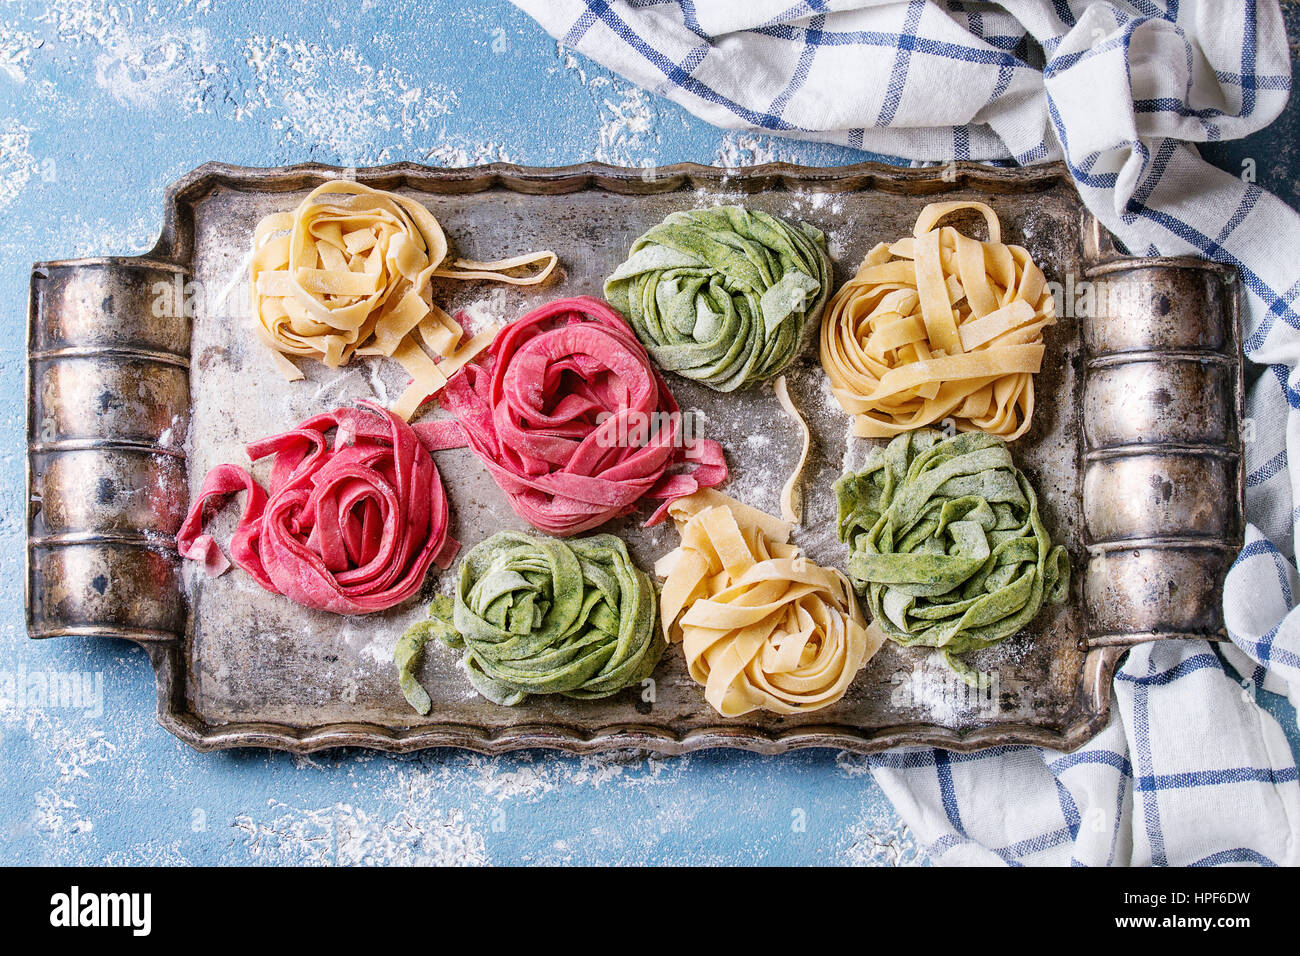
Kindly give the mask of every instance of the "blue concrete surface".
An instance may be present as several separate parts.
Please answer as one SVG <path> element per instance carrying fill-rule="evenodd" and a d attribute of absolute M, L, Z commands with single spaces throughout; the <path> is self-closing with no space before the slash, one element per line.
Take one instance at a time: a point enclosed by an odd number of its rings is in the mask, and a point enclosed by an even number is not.
<path fill-rule="evenodd" d="M 634 166 L 687 160 L 740 164 L 777 159 L 831 165 L 869 158 L 851 150 L 720 131 L 558 46 L 527 18 L 500 0 L 471 5 L 421 0 L 330 7 L 195 0 L 113 3 L 7 0 L 0 9 L 0 374 L 0 577 L 0 670 L 102 676 L 103 713 L 0 700 L 0 863 L 196 863 L 549 862 L 922 863 L 924 856 L 857 758 L 823 751 L 770 759 L 724 751 L 666 760 L 625 753 L 584 760 L 539 753 L 496 758 L 442 751 L 401 758 L 335 752 L 306 759 L 254 751 L 198 756 L 154 724 L 153 681 L 143 654 L 128 644 L 72 641 L 28 642 L 23 623 L 24 308 L 29 265 L 38 258 L 145 251 L 157 236 L 165 184 L 208 159 L 267 166 L 310 160 L 357 166 L 402 160 L 453 165 L 500 160 L 542 165 L 597 159 Z M 1257 156 L 1259 183 L 1297 203 L 1292 109 L 1277 132 L 1217 148 L 1213 158 L 1229 169 Z M 1261 691 L 1261 698 L 1295 738 L 1296 715 L 1285 702 Z"/>

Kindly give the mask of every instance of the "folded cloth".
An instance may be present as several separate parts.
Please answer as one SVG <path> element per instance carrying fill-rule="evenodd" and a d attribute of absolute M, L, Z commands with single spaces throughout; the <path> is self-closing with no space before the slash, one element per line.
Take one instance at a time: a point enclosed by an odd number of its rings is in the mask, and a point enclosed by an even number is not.
<path fill-rule="evenodd" d="M 1247 424 L 1248 542 L 1228 577 L 1223 604 L 1232 647 L 1182 640 L 1132 650 L 1116 679 L 1113 721 L 1095 741 L 1070 756 L 1022 747 L 962 756 L 928 749 L 887 754 L 870 760 L 872 773 L 937 862 L 1300 864 L 1300 791 L 1294 758 L 1278 723 L 1252 701 L 1255 687 L 1281 691 L 1300 704 L 1300 616 L 1293 612 L 1298 584 L 1294 556 L 1296 478 L 1287 466 L 1289 449 L 1300 451 L 1300 215 L 1255 184 L 1253 162 L 1237 177 L 1202 162 L 1193 143 L 1242 137 L 1265 126 L 1284 108 L 1290 88 L 1289 50 L 1278 3 L 1157 0 L 1010 0 L 994 3 L 749 0 L 671 3 L 515 0 L 557 39 L 717 125 L 827 141 L 920 161 L 964 159 L 1029 163 L 1065 159 L 1087 207 L 1134 254 L 1194 254 L 1236 266 L 1243 289 L 1246 355 L 1269 368 L 1250 389 Z"/>

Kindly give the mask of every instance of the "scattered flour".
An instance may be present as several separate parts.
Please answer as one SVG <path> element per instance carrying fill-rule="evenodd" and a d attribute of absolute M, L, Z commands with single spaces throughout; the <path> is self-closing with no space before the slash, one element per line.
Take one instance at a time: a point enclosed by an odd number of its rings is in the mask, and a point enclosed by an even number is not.
<path fill-rule="evenodd" d="M 667 758 L 632 748 L 579 757 L 577 761 L 550 759 L 527 751 L 506 762 L 499 758 L 473 756 L 469 758 L 475 781 L 484 794 L 492 797 L 499 802 L 516 799 L 535 799 L 560 789 L 585 786 L 597 789 L 607 786 L 642 787 L 662 782 L 683 772 L 690 763 L 690 757 Z"/>
<path fill-rule="evenodd" d="M 503 765 L 499 759 L 476 756 L 470 759 L 475 785 L 487 796 L 501 802 L 510 800 L 535 798 L 554 791 L 558 783 L 557 776 L 547 762 L 534 762 L 532 754 L 522 755 L 518 761 Z"/>
<path fill-rule="evenodd" d="M 44 11 L 35 18 L 37 22 L 51 25 L 60 41 L 80 47 L 84 44 L 95 43 L 106 45 L 110 38 L 119 35 L 124 28 L 124 17 L 118 5 L 111 3 L 106 4 L 90 0 L 55 0 L 46 4 Z"/>
<path fill-rule="evenodd" d="M 77 714 L 53 708 L 21 707 L 10 701 L 0 699 L 0 740 L 16 732 L 39 747 L 43 753 L 48 785 L 35 792 L 29 817 L 30 825 L 46 841 L 50 852 L 56 854 L 66 852 L 75 857 L 82 838 L 94 830 L 93 819 L 80 803 L 80 796 L 94 779 L 95 768 L 107 764 L 118 748 L 100 727 L 89 724 Z"/>
<path fill-rule="evenodd" d="M 21 192 L 39 168 L 31 149 L 31 130 L 11 118 L 0 131 L 0 209 L 5 209 Z"/>
<path fill-rule="evenodd" d="M 154 23 L 135 23 L 135 8 L 76 0 L 54 0 L 35 20 L 52 26 L 58 42 L 80 48 L 97 46 L 101 50 L 94 59 L 95 83 L 123 105 L 151 110 L 178 103 L 189 112 L 201 112 L 223 86 L 227 71 L 209 57 L 210 39 L 206 30 L 195 28 L 179 32 L 161 29 Z M 0 32 L 0 47 L 6 46 Z"/>
<path fill-rule="evenodd" d="M 714 158 L 714 165 L 731 169 L 791 160 L 792 156 L 788 148 L 788 144 L 769 136 L 760 135 L 752 132 L 728 131 L 722 137 Z"/>
<path fill-rule="evenodd" d="M 573 785 L 586 785 L 598 789 L 604 785 L 616 782 L 626 786 L 641 785 L 657 781 L 671 761 L 674 772 L 680 772 L 684 764 L 690 762 L 688 757 L 674 759 L 661 757 L 638 750 L 619 750 L 581 757 L 577 768 L 570 770 L 568 780 Z"/>
<path fill-rule="evenodd" d="M 16 83 L 22 83 L 26 81 L 30 67 L 33 52 L 44 45 L 44 40 L 36 35 L 19 30 L 7 23 L 0 22 L 0 70 Z"/>
<path fill-rule="evenodd" d="M 622 87 L 616 98 L 604 97 L 600 105 L 601 123 L 598 133 L 598 141 L 593 155 L 596 160 L 617 165 L 648 167 L 655 165 L 653 159 L 645 153 L 658 138 L 653 132 L 655 113 L 650 94 L 638 87 L 617 84 L 615 88 Z"/>
<path fill-rule="evenodd" d="M 408 806 L 385 818 L 376 818 L 360 808 L 341 802 L 318 808 L 296 808 L 272 799 L 267 803 L 275 815 L 259 821 L 250 816 L 239 816 L 230 825 L 243 836 L 249 856 L 261 862 L 318 865 L 472 866 L 488 863 L 482 834 L 466 821 L 461 811 Z"/>
<path fill-rule="evenodd" d="M 122 105 L 154 109 L 179 101 L 190 112 L 201 112 L 225 76 L 219 65 L 209 60 L 209 36 L 205 30 L 193 29 L 181 34 L 143 32 L 139 34 L 123 33 L 110 35 L 105 44 L 105 51 L 95 58 L 95 82 Z"/>
<path fill-rule="evenodd" d="M 458 318 L 462 323 L 466 336 L 471 337 L 489 326 L 510 321 L 516 317 L 510 305 L 510 297 L 504 288 L 494 287 L 487 290 L 478 298 L 461 306 L 457 313 Z"/>
<path fill-rule="evenodd" d="M 614 165 L 650 168 L 657 164 L 653 156 L 655 146 L 662 140 L 656 131 L 658 115 L 654 97 L 643 89 L 613 75 L 589 77 L 579 57 L 561 43 L 556 44 L 556 55 L 563 69 L 575 75 L 579 83 L 591 95 L 600 123 L 592 153 L 592 159 Z"/>
<path fill-rule="evenodd" d="M 70 835 L 90 833 L 93 829 L 93 823 L 89 818 L 79 813 L 77 803 L 68 797 L 51 788 L 46 788 L 35 794 L 33 820 L 35 828 L 45 836 L 65 838 Z"/>
<path fill-rule="evenodd" d="M 840 861 L 849 866 L 923 866 L 927 858 L 911 830 L 903 822 L 896 822 L 891 826 L 887 820 L 862 819 L 849 829 Z"/>
<path fill-rule="evenodd" d="M 236 120 L 266 112 L 272 128 L 282 131 L 287 144 L 307 148 L 310 153 L 321 149 L 359 165 L 386 162 L 392 149 L 379 143 L 426 141 L 438 118 L 449 114 L 458 103 L 455 92 L 442 85 L 412 78 L 389 66 L 374 66 L 354 44 L 335 46 L 298 39 L 252 36 L 244 41 L 244 58 L 254 80 L 235 112 Z"/>
<path fill-rule="evenodd" d="M 424 160 L 431 165 L 450 167 L 460 167 L 482 165 L 498 162 L 514 162 L 504 143 L 482 142 L 471 144 L 452 144 L 444 142 L 439 145 L 431 148 L 424 155 Z"/>
<path fill-rule="evenodd" d="M 111 220 L 101 217 L 90 220 L 79 215 L 72 218 L 70 233 L 74 237 L 68 254 L 72 256 L 89 256 L 115 254 L 127 254 L 138 255 L 146 252 L 154 245 L 158 222 L 157 217 L 151 213 L 128 218 L 122 217 Z"/>

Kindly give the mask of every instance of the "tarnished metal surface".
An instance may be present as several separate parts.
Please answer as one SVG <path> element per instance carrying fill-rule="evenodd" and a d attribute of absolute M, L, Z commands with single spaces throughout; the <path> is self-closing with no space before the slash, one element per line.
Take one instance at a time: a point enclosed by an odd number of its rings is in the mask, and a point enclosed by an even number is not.
<path fill-rule="evenodd" d="M 966 696 L 920 653 L 887 645 L 861 673 L 843 701 L 811 716 L 722 719 L 710 710 L 672 648 L 655 674 L 653 702 L 636 687 L 604 701 L 533 700 L 512 709 L 477 698 L 448 650 L 431 646 L 422 678 L 436 704 L 428 719 L 413 714 L 396 688 L 390 657 L 396 638 L 451 575 L 430 576 L 420 602 L 355 620 L 307 610 L 262 591 L 239 570 L 210 581 L 192 566 L 178 570 L 171 536 L 206 470 L 222 461 L 246 462 L 242 445 L 342 402 L 395 395 L 403 383 L 398 368 L 370 362 L 339 371 L 305 365 L 306 382 L 285 383 L 250 332 L 244 277 L 250 232 L 261 215 L 290 208 L 313 187 L 344 172 L 319 166 L 254 171 L 214 165 L 198 170 L 170 189 L 163 237 L 147 259 L 38 264 L 33 276 L 31 347 L 31 519 L 29 625 L 33 636 L 102 633 L 150 642 L 162 724 L 197 748 L 257 745 L 304 751 L 342 744 L 401 750 L 451 744 L 490 752 L 539 745 L 580 752 L 634 746 L 672 753 L 721 744 L 765 752 L 820 745 L 867 751 L 923 743 L 965 750 L 1011 742 L 1069 749 L 1085 741 L 1106 720 L 1113 670 L 1128 643 L 1155 637 L 1213 633 L 1219 626 L 1215 586 L 1240 535 L 1239 363 L 1232 290 L 1218 271 L 1183 262 L 1098 261 L 1083 252 L 1087 222 L 1068 176 L 1057 166 L 1014 171 L 961 166 L 957 176 L 871 165 L 828 169 L 770 166 L 735 174 L 696 165 L 646 171 L 586 165 L 554 171 L 501 166 L 462 170 L 401 166 L 355 172 L 367 185 L 406 192 L 426 203 L 467 258 L 489 258 L 546 247 L 560 254 L 564 275 L 542 290 L 443 283 L 434 290 L 440 305 L 482 319 L 506 320 L 559 295 L 595 294 L 634 238 L 673 209 L 739 201 L 819 226 L 828 236 L 840 283 L 873 244 L 908 233 L 920 207 L 934 198 L 978 198 L 997 209 L 1009 241 L 1022 243 L 1063 291 L 1063 320 L 1049 331 L 1035 424 L 1013 451 L 1038 488 L 1047 525 L 1068 546 L 1075 574 L 1069 603 L 1044 610 L 1030 631 L 972 658 L 998 681 L 991 694 Z M 704 414 L 703 434 L 722 442 L 733 470 L 726 492 L 771 512 L 798 453 L 798 434 L 767 387 L 725 397 L 670 375 L 681 406 Z M 813 349 L 791 371 L 791 391 L 815 434 L 814 453 L 805 478 L 806 520 L 795 539 L 818 561 L 842 567 L 846 552 L 835 538 L 832 481 L 863 458 L 867 443 L 846 438 L 848 421 L 829 394 Z M 451 500 L 455 534 L 469 547 L 502 527 L 523 528 L 488 475 L 467 451 L 436 456 Z M 643 568 L 677 542 L 672 528 L 641 529 L 644 513 L 614 524 Z M 1072 295 L 1077 285 L 1105 276 L 1112 286 L 1107 317 Z M 230 509 L 213 523 L 218 540 L 226 539 L 235 518 Z"/>
<path fill-rule="evenodd" d="M 1095 646 L 1182 635 L 1218 636 L 1222 627 L 1221 598 L 1224 578 L 1242 538 L 1244 503 L 1240 425 L 1245 406 L 1233 273 L 1198 260 L 1154 259 L 1116 260 L 1095 265 L 1087 271 L 1098 305 L 1082 322 L 1088 359 L 1084 406 L 1085 462 L 1084 495 L 1088 545 L 1085 591 L 1090 642 Z"/>
<path fill-rule="evenodd" d="M 115 258 L 39 264 L 33 269 L 29 332 L 29 532 L 27 598 L 29 632 L 34 638 L 95 633 L 147 642 L 175 640 L 184 628 L 186 615 L 173 539 L 188 495 L 183 447 L 189 416 L 188 319 L 156 314 L 154 289 L 183 279 L 183 268 L 164 261 Z"/>

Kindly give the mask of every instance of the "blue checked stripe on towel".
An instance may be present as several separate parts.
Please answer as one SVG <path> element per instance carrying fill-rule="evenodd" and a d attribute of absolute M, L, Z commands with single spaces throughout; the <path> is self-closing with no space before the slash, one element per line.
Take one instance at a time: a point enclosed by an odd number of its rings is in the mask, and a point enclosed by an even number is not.
<path fill-rule="evenodd" d="M 1177 641 L 1136 647 L 1116 676 L 1114 718 L 1092 743 L 1072 755 L 1018 747 L 965 756 L 930 750 L 895 752 L 870 759 L 872 774 L 938 863 L 1215 865 L 1300 863 L 1300 790 L 1294 758 L 1279 725 L 1253 701 L 1255 687 L 1278 691 L 1300 704 L 1300 617 L 1292 613 L 1299 584 L 1295 568 L 1296 488 L 1287 460 L 1292 438 L 1300 443 L 1300 217 L 1268 192 L 1202 162 L 1193 144 L 1243 137 L 1267 124 L 1283 109 L 1291 87 L 1288 45 L 1277 2 L 1166 0 L 1007 0 L 1003 3 L 744 0 L 625 0 L 514 0 L 558 40 L 719 126 L 825 141 L 918 161 L 961 159 L 1023 164 L 1064 159 L 1087 206 L 1128 249 L 1138 254 L 1197 255 L 1235 266 L 1243 282 L 1246 354 L 1264 367 L 1248 397 L 1247 543 L 1229 575 L 1223 602 L 1232 645 Z"/>

